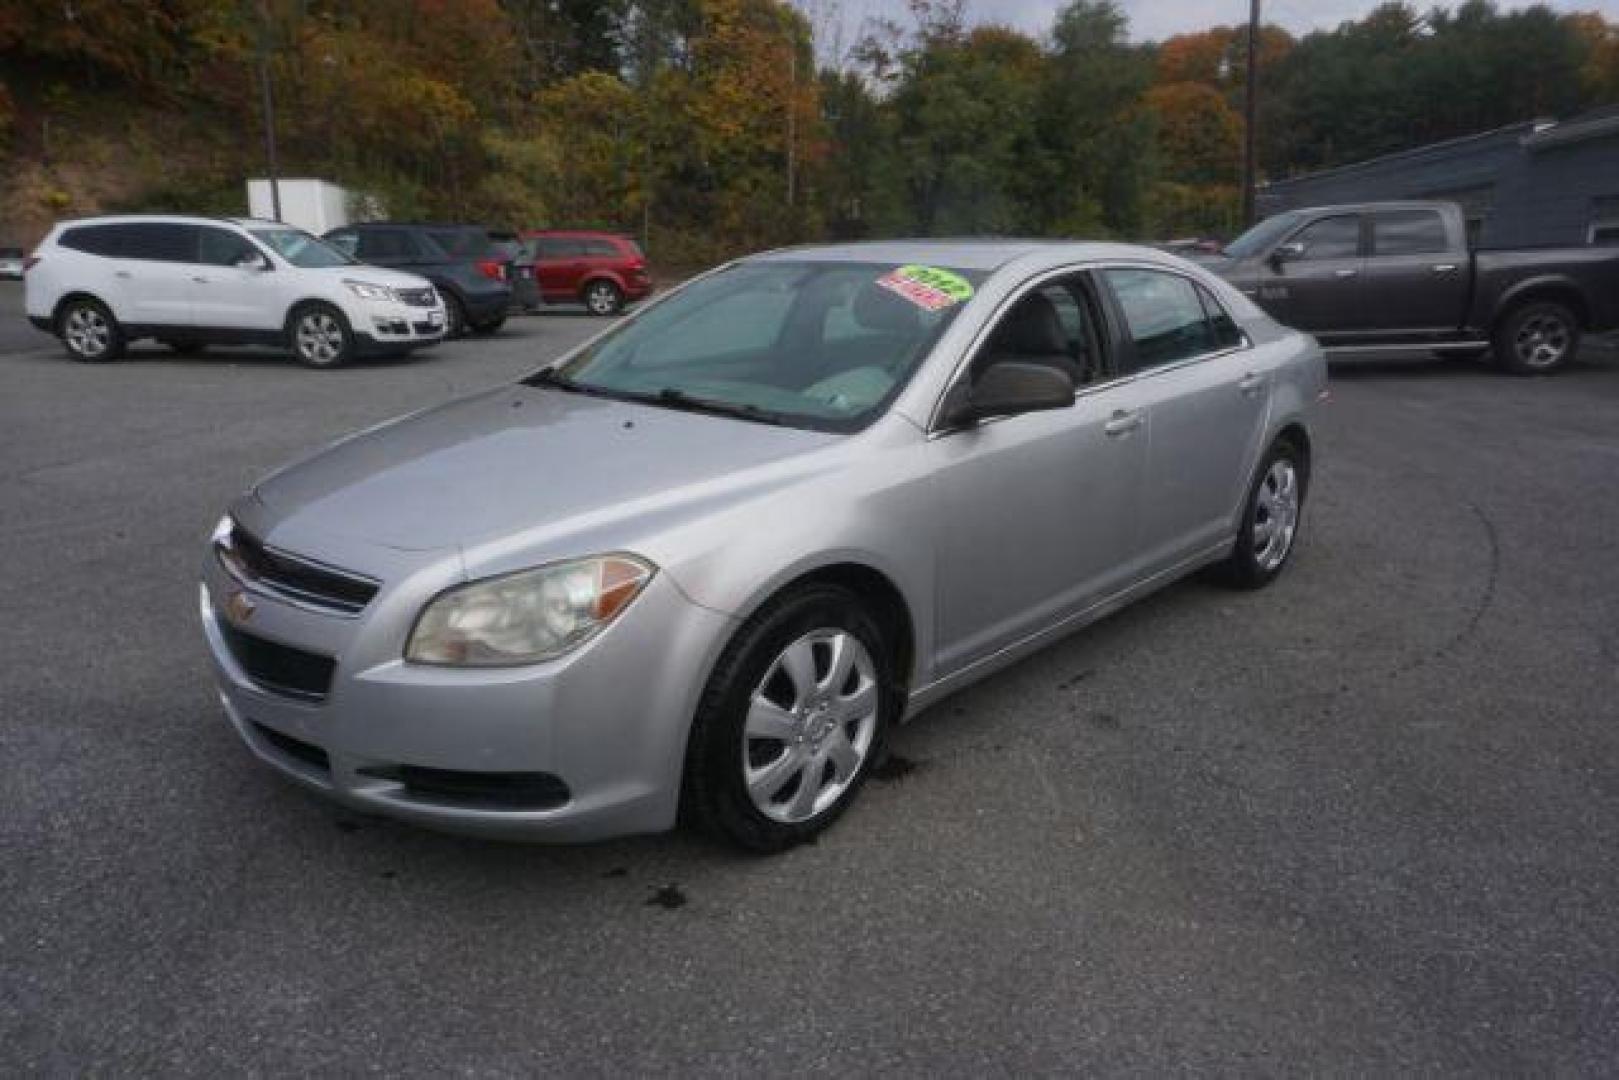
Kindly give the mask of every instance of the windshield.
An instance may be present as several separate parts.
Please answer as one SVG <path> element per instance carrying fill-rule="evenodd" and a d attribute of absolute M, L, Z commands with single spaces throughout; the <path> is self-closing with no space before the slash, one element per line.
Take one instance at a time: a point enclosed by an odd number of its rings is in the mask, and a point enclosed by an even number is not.
<path fill-rule="evenodd" d="M 746 418 L 825 430 L 851 431 L 870 423 L 899 391 L 984 276 L 982 272 L 917 266 L 808 262 L 741 263 L 697 282 L 632 320 L 553 371 L 543 372 L 529 381 L 675 407 L 731 413 Z"/>
<path fill-rule="evenodd" d="M 1256 225 L 1224 247 L 1223 253 L 1233 258 L 1244 259 L 1256 256 L 1266 251 L 1298 222 L 1300 214 L 1289 212 L 1272 217 Z"/>
<path fill-rule="evenodd" d="M 301 268 L 320 268 L 352 265 L 356 261 L 334 247 L 301 230 L 287 228 L 251 230 L 251 234 L 292 265 Z"/>

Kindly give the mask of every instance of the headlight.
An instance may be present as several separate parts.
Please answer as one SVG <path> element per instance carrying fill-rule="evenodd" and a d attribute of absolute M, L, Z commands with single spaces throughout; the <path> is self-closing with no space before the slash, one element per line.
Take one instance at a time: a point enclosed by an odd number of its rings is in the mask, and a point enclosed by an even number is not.
<path fill-rule="evenodd" d="M 488 667 L 530 664 L 563 655 L 596 635 L 632 602 L 655 572 L 650 564 L 629 555 L 610 555 L 559 563 L 451 588 L 428 603 L 419 617 L 405 649 L 406 660 L 423 664 Z"/>
<path fill-rule="evenodd" d="M 352 292 L 359 297 L 370 300 L 396 301 L 397 297 L 393 289 L 386 286 L 355 280 L 344 280 L 343 284 Z"/>

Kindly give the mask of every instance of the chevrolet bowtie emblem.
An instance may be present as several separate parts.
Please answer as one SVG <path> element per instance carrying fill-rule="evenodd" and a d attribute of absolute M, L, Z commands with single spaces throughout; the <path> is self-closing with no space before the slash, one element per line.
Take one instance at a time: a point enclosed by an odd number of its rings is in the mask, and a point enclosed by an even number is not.
<path fill-rule="evenodd" d="M 233 590 L 227 595 L 224 607 L 226 615 L 234 623 L 245 623 L 250 619 L 257 607 L 256 602 L 242 590 Z"/>

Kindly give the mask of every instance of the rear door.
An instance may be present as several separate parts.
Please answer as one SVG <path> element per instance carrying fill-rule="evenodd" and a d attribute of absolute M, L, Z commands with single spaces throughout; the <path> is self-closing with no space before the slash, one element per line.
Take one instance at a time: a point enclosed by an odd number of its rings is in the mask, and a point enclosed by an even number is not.
<path fill-rule="evenodd" d="M 1470 286 L 1467 251 L 1452 251 L 1442 215 L 1437 209 L 1418 208 L 1378 211 L 1371 215 L 1371 248 L 1364 265 L 1362 290 L 1363 304 L 1377 319 L 1376 328 L 1401 337 L 1452 333 L 1462 324 Z"/>
<path fill-rule="evenodd" d="M 114 225 L 116 258 L 114 272 L 123 292 L 126 324 L 157 329 L 168 327 L 185 328 L 194 325 L 192 292 L 197 226 L 180 223 L 137 222 Z"/>
<path fill-rule="evenodd" d="M 563 237 L 539 237 L 536 272 L 542 294 L 547 300 L 556 301 L 576 298 L 584 268 L 582 247 L 576 239 Z"/>
<path fill-rule="evenodd" d="M 1360 214 L 1343 214 L 1317 219 L 1292 234 L 1282 244 L 1299 244 L 1303 250 L 1271 265 L 1269 276 L 1260 283 L 1260 299 L 1281 323 L 1309 332 L 1329 334 L 1362 330 L 1370 324 L 1362 295 L 1363 247 L 1363 220 Z"/>
<path fill-rule="evenodd" d="M 192 300 L 196 326 L 216 329 L 257 330 L 277 329 L 284 309 L 272 300 L 276 275 L 263 269 L 264 255 L 248 239 L 233 231 L 218 226 L 200 225 L 196 227 L 198 245 L 192 277 Z"/>
<path fill-rule="evenodd" d="M 1189 277 L 1164 268 L 1107 268 L 1100 275 L 1130 340 L 1124 361 L 1147 410 L 1148 449 L 1139 521 L 1139 546 L 1149 571 L 1172 567 L 1226 539 L 1256 459 L 1267 418 L 1271 377 L 1234 321 L 1208 291 Z"/>

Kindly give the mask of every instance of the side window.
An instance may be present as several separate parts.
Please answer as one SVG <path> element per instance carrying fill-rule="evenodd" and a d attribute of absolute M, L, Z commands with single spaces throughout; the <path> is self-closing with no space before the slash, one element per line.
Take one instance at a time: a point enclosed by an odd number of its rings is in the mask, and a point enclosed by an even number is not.
<path fill-rule="evenodd" d="M 1619 195 L 1600 196 L 1592 200 L 1591 217 L 1588 232 L 1588 243 L 1599 246 L 1610 246 L 1619 245 Z"/>
<path fill-rule="evenodd" d="M 152 261 L 192 263 L 196 261 L 196 226 L 166 223 L 131 223 L 118 227 L 123 231 L 118 244 L 122 257 Z"/>
<path fill-rule="evenodd" d="M 343 231 L 330 234 L 324 238 L 325 242 L 351 257 L 355 257 L 357 253 L 359 244 L 358 236 L 351 231 Z"/>
<path fill-rule="evenodd" d="M 204 226 L 198 228 L 199 240 L 197 261 L 206 265 L 232 267 L 251 259 L 262 257 L 260 253 L 249 241 L 237 234 L 225 229 Z"/>
<path fill-rule="evenodd" d="M 584 251 L 587 256 L 599 258 L 616 258 L 621 254 L 610 241 L 599 239 L 588 239 L 583 242 Z"/>
<path fill-rule="evenodd" d="M 1443 221 L 1439 212 L 1430 210 L 1384 211 L 1373 216 L 1373 253 L 1380 256 L 1446 253 L 1448 246 Z"/>
<path fill-rule="evenodd" d="M 1240 327 L 1215 297 L 1206 289 L 1199 285 L 1197 290 L 1218 345 L 1223 348 L 1231 348 L 1243 345 L 1246 339 Z"/>
<path fill-rule="evenodd" d="M 1043 364 L 1064 370 L 1077 386 L 1094 381 L 1102 374 L 1096 324 L 1082 274 L 1048 282 L 1024 295 L 1002 316 L 971 365 L 975 379 L 984 369 L 1000 361 Z"/>
<path fill-rule="evenodd" d="M 1176 274 L 1154 270 L 1113 269 L 1103 271 L 1103 275 L 1118 302 L 1134 345 L 1135 361 L 1133 370 L 1139 371 L 1212 352 L 1221 347 L 1193 282 Z"/>
<path fill-rule="evenodd" d="M 58 241 L 59 245 L 77 251 L 103 256 L 116 256 L 119 251 L 117 242 L 120 226 L 109 225 L 76 226 L 65 231 Z"/>
<path fill-rule="evenodd" d="M 1292 236 L 1290 241 L 1304 245 L 1304 252 L 1299 258 L 1305 261 L 1314 261 L 1353 258 L 1359 254 L 1361 223 L 1359 216 L 1349 215 L 1325 218 L 1310 224 Z"/>
<path fill-rule="evenodd" d="M 402 231 L 394 229 L 367 230 L 359 234 L 358 254 L 360 258 L 368 261 L 389 262 L 401 262 L 410 260 L 414 255 L 406 235 Z"/>
<path fill-rule="evenodd" d="M 579 248 L 574 241 L 557 238 L 543 238 L 538 241 L 540 259 L 550 261 L 561 260 L 576 257 L 579 253 Z"/>

